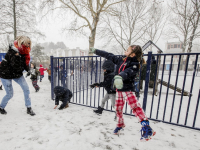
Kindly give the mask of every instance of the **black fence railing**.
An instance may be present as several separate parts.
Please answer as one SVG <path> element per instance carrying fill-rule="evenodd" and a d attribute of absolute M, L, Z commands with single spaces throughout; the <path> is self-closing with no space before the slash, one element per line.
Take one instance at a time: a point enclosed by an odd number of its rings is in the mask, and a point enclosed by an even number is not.
<path fill-rule="evenodd" d="M 200 130 L 200 111 L 198 111 L 199 99 L 199 93 L 200 74 L 197 72 L 200 53 L 163 54 L 153 54 L 150 52 L 143 57 L 146 59 L 148 63 L 141 67 L 140 76 L 140 96 L 139 100 L 148 117 L 153 120 L 159 121 L 171 124 L 190 128 Z M 72 103 L 89 107 L 98 107 L 105 93 L 104 88 L 96 88 L 92 89 L 88 86 L 93 83 L 103 81 L 103 71 L 101 67 L 105 59 L 97 56 L 83 56 L 81 57 L 51 57 L 52 75 L 52 99 L 54 99 L 53 87 L 59 85 L 70 89 L 73 93 Z M 125 104 L 124 114 L 129 115 L 133 115 L 129 107 Z M 106 110 L 113 112 L 110 101 L 108 101 L 105 107 Z M 156 63 L 152 65 L 152 56 L 155 56 Z"/>

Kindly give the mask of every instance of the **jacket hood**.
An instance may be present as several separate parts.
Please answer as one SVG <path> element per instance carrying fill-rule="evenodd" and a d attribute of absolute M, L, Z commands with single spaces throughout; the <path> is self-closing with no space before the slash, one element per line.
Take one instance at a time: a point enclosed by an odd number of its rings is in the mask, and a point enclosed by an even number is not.
<path fill-rule="evenodd" d="M 18 53 L 19 53 L 19 50 L 15 47 L 13 43 L 10 43 L 9 46 L 9 51 L 11 49 Z"/>
<path fill-rule="evenodd" d="M 41 65 L 40 63 L 40 67 L 43 67 L 42 63 Z"/>
<path fill-rule="evenodd" d="M 61 96 L 66 92 L 65 88 L 64 88 L 60 86 L 56 86 L 54 89 L 54 92 L 56 96 Z"/>
<path fill-rule="evenodd" d="M 115 66 L 113 62 L 109 60 L 107 60 L 103 63 L 102 68 L 102 69 L 107 71 L 108 72 L 114 72 L 114 68 Z"/>

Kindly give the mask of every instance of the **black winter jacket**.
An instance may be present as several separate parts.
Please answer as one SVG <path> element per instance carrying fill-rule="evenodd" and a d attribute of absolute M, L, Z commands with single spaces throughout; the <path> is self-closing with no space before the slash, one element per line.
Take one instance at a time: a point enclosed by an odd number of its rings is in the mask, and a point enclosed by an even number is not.
<path fill-rule="evenodd" d="M 29 69 L 29 66 L 26 65 L 25 59 L 25 55 L 20 55 L 22 54 L 16 55 L 14 54 L 19 53 L 18 49 L 12 44 L 10 44 L 9 47 L 9 49 L 5 56 L 5 60 L 4 58 L 0 65 L 0 78 L 7 79 L 12 79 L 21 77 L 23 75 L 23 71 L 26 70 L 28 73 Z"/>
<path fill-rule="evenodd" d="M 104 73 L 104 81 L 99 83 L 100 88 L 101 87 L 104 87 L 108 94 L 113 94 L 117 92 L 112 88 L 111 88 L 113 85 L 113 79 L 115 75 L 115 73 L 114 72 L 110 72 L 108 71 Z"/>
<path fill-rule="evenodd" d="M 35 69 L 30 69 L 30 71 L 29 71 L 31 75 L 30 79 L 33 80 L 37 80 L 37 76 L 38 77 L 40 73 L 38 69 L 34 68 Z"/>
<path fill-rule="evenodd" d="M 115 65 L 116 63 L 115 75 L 120 75 L 123 79 L 123 87 L 122 89 L 118 89 L 118 91 L 133 91 L 134 89 L 134 80 L 138 71 L 139 71 L 139 63 L 136 57 L 128 57 L 125 64 L 123 58 L 126 56 L 115 56 L 114 54 L 99 50 L 97 50 L 96 49 L 95 54 L 103 57 L 107 59 L 112 61 Z"/>
<path fill-rule="evenodd" d="M 72 97 L 72 92 L 68 89 L 60 86 L 56 86 L 54 89 L 54 92 L 56 96 L 55 99 L 55 105 L 59 105 L 59 101 L 62 101 L 63 102 L 61 106 L 60 107 L 61 109 L 65 107 L 68 101 L 69 103 L 70 101 L 70 100 Z"/>

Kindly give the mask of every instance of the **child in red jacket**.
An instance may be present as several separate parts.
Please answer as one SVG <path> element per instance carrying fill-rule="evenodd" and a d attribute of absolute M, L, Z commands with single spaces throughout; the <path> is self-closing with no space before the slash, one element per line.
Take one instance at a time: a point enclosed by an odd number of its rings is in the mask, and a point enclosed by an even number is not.
<path fill-rule="evenodd" d="M 40 82 L 42 82 L 42 78 L 44 77 L 44 71 L 48 70 L 46 69 L 48 68 L 44 69 L 42 64 L 40 64 L 40 70 L 39 68 L 40 74 Z"/>

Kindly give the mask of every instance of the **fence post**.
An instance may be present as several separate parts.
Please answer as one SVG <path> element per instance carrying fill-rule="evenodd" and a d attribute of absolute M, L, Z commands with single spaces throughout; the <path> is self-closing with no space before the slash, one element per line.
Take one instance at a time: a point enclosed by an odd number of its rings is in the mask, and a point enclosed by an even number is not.
<path fill-rule="evenodd" d="M 54 98 L 54 94 L 53 90 L 54 86 L 54 82 L 53 69 L 54 68 L 53 63 L 53 56 L 50 56 L 51 70 L 51 97 L 52 101 Z"/>
<path fill-rule="evenodd" d="M 144 113 L 146 111 L 146 107 L 148 92 L 148 88 L 150 76 L 151 66 L 152 52 L 148 52 L 147 64 L 146 71 L 145 83 L 144 94 L 143 103 L 143 107 Z"/>
<path fill-rule="evenodd" d="M 156 80 L 153 82 L 156 82 L 155 87 L 154 93 L 153 94 L 157 96 L 158 86 L 158 79 L 160 67 L 161 59 L 161 55 L 156 56 L 158 57 L 156 66 L 157 68 L 156 76 Z M 161 51 L 159 51 L 158 54 L 161 54 Z"/>

